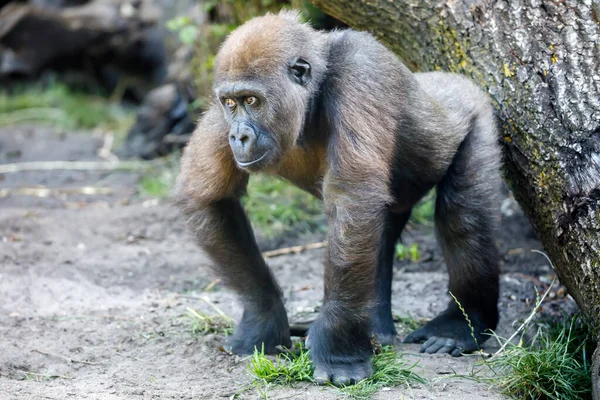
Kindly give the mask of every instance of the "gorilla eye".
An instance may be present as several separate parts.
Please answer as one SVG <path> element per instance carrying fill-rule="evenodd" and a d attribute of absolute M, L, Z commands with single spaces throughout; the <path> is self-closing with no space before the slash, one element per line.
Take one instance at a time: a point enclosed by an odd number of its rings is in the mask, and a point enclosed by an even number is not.
<path fill-rule="evenodd" d="M 224 101 L 225 106 L 231 109 L 235 108 L 236 106 L 236 104 L 234 100 L 230 98 L 226 98 Z"/>
<path fill-rule="evenodd" d="M 256 104 L 257 100 L 257 98 L 253 96 L 250 96 L 245 98 L 245 104 L 252 106 L 252 105 Z"/>

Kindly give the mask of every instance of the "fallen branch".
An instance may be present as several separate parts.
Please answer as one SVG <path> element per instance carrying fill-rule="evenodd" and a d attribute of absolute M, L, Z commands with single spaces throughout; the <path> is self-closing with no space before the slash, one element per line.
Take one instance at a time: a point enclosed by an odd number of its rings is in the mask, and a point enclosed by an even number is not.
<path fill-rule="evenodd" d="M 139 170 L 148 169 L 162 163 L 158 163 L 155 161 L 71 161 L 44 161 L 42 162 L 29 162 L 5 164 L 0 165 L 0 174 L 30 171 L 75 170 Z"/>
<path fill-rule="evenodd" d="M 52 196 L 58 196 L 62 194 L 72 194 L 95 195 L 103 194 L 105 195 L 113 193 L 112 189 L 103 187 L 95 187 L 85 186 L 87 187 L 71 188 L 65 188 L 61 189 L 55 188 L 24 188 L 0 189 L 0 198 L 8 197 L 11 195 L 19 195 L 46 198 Z"/>
<path fill-rule="evenodd" d="M 264 258 L 269 258 L 293 253 L 298 254 L 302 252 L 307 250 L 318 249 L 327 247 L 327 241 L 318 242 L 305 245 L 301 245 L 283 248 L 270 251 L 263 252 L 262 254 Z"/>

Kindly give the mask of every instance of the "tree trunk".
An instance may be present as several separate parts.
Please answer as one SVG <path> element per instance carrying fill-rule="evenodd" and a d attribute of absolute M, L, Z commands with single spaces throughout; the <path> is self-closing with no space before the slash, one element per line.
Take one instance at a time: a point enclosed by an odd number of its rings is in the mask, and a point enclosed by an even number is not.
<path fill-rule="evenodd" d="M 488 91 L 497 106 L 506 158 L 505 168 L 507 180 L 551 258 L 561 281 L 567 288 L 589 320 L 597 339 L 600 332 L 600 150 L 600 4 L 597 0 L 443 0 L 311 0 L 321 9 L 353 27 L 371 32 L 400 56 L 411 69 L 424 71 L 442 70 L 466 74 Z M 597 375 L 594 393 L 600 396 Z M 595 356 L 596 365 L 600 358 L 600 349 Z M 600 366 L 595 365 L 596 376 Z"/>

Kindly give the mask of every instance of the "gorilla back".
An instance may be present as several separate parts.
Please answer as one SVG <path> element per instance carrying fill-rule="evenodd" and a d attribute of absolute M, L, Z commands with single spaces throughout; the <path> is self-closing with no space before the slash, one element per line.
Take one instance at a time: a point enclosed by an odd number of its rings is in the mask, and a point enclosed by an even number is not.
<path fill-rule="evenodd" d="M 277 175 L 322 198 L 329 223 L 328 244 L 324 269 L 324 303 L 318 318 L 310 327 L 308 336 L 317 381 L 344 385 L 356 382 L 371 375 L 372 336 L 386 345 L 393 343 L 396 336 L 391 310 L 391 288 L 394 247 L 417 201 L 434 186 L 437 190 L 435 217 L 438 237 L 449 270 L 449 289 L 468 313 L 479 345 L 485 341 L 484 331 L 497 327 L 498 257 L 493 237 L 499 179 L 499 154 L 492 111 L 487 97 L 466 79 L 456 75 L 440 73 L 412 74 L 396 57 L 369 34 L 347 30 L 323 33 L 303 24 L 292 11 L 253 19 L 235 30 L 225 42 L 215 61 L 215 103 L 202 118 L 181 160 L 181 171 L 175 188 L 178 202 L 189 219 L 189 226 L 224 282 L 239 294 L 245 311 L 230 344 L 235 353 L 251 353 L 256 346 L 272 353 L 277 345 L 290 346 L 289 327 L 280 289 L 261 256 L 240 201 L 250 173 L 261 172 Z M 423 342 L 422 352 L 458 355 L 477 349 L 469 327 L 455 303 L 450 302 L 446 311 L 404 339 L 410 342 Z"/>

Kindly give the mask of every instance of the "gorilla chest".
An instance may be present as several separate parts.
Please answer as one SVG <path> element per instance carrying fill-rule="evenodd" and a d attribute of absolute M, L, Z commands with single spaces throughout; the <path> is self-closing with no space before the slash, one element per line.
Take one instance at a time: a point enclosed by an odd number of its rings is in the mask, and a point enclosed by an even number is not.
<path fill-rule="evenodd" d="M 323 176 L 325 172 L 325 145 L 321 146 L 315 146 L 308 148 L 297 147 L 288 152 L 275 172 L 275 174 L 289 181 L 300 188 L 309 192 L 319 198 L 321 198 L 321 185 Z"/>

